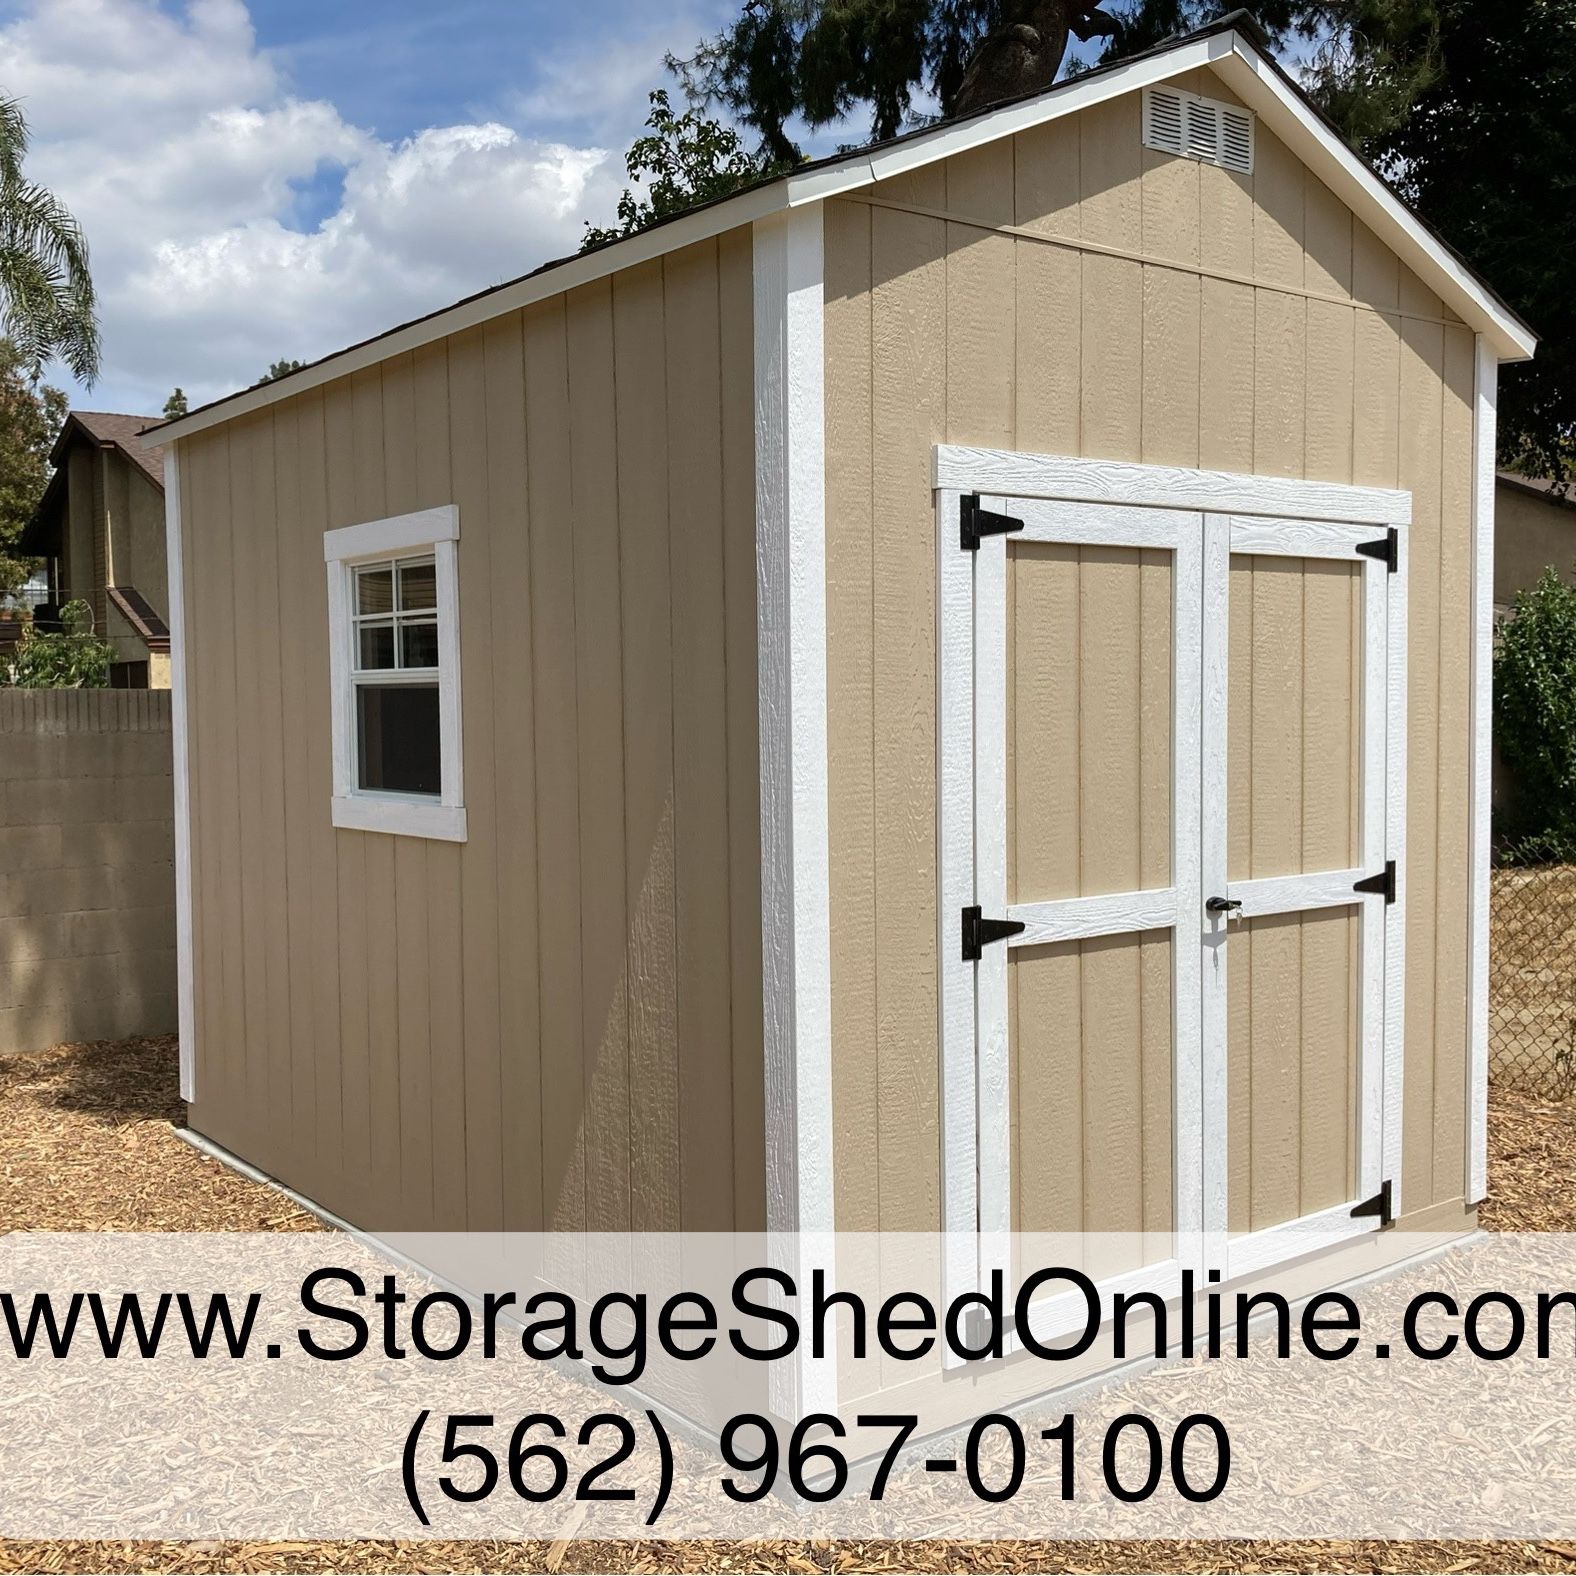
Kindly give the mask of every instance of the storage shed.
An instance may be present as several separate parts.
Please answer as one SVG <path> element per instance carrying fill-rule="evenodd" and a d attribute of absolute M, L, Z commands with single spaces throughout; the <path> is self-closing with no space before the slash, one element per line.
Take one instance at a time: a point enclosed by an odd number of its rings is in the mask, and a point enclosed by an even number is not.
<path fill-rule="evenodd" d="M 948 1289 L 985 1283 L 1015 1230 L 1144 1233 L 1111 1284 L 1171 1288 L 1188 1265 L 1246 1276 L 1319 1247 L 1325 1284 L 1371 1267 L 1391 1224 L 1465 1234 L 1483 1193 L 1494 406 L 1498 364 L 1532 355 L 1532 333 L 1348 148 L 1242 23 L 1221 25 L 1030 98 L 810 167 L 476 297 L 164 426 L 178 666 L 183 1090 L 196 1131 L 366 1229 L 948 1231 Z M 842 1405 L 878 1382 L 871 1370 L 828 1383 Z"/>

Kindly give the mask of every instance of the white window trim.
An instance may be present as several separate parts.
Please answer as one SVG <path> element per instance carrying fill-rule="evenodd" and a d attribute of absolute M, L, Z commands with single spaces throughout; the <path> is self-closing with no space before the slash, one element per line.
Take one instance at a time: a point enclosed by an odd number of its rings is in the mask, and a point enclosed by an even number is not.
<path fill-rule="evenodd" d="M 445 506 L 331 530 L 324 535 L 329 621 L 333 781 L 332 822 L 338 828 L 459 842 L 467 840 L 467 826 L 464 802 L 457 546 L 460 522 L 456 505 Z M 354 626 L 354 567 L 370 560 L 430 552 L 435 562 L 439 658 L 439 717 L 443 792 L 438 799 L 364 790 L 356 785 L 356 694 L 350 659 Z"/>

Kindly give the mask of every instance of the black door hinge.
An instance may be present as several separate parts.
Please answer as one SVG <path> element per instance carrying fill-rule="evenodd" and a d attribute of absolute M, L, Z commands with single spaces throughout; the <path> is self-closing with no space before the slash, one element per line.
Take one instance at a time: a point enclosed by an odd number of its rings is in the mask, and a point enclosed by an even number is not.
<path fill-rule="evenodd" d="M 1394 904 L 1396 900 L 1396 866 L 1394 860 L 1388 860 L 1382 873 L 1354 882 L 1353 891 L 1360 894 L 1382 894 L 1387 905 Z"/>
<path fill-rule="evenodd" d="M 1379 1217 L 1380 1229 L 1386 1229 L 1394 1224 L 1391 1180 L 1385 1180 L 1377 1194 L 1353 1207 L 1351 1213 L 1352 1218 Z"/>
<path fill-rule="evenodd" d="M 1386 564 L 1389 573 L 1397 573 L 1399 565 L 1399 534 L 1397 528 L 1391 527 L 1384 537 L 1371 541 L 1358 544 L 1355 549 L 1358 554 L 1382 561 Z"/>
<path fill-rule="evenodd" d="M 984 918 L 980 907 L 976 905 L 962 909 L 962 961 L 980 961 L 984 946 L 1005 940 L 1024 931 L 1026 927 L 1023 922 Z"/>
<path fill-rule="evenodd" d="M 982 509 L 979 494 L 967 494 L 960 499 L 960 547 L 965 551 L 978 551 L 983 537 L 1022 531 L 1025 523 L 1020 519 L 1005 514 Z"/>

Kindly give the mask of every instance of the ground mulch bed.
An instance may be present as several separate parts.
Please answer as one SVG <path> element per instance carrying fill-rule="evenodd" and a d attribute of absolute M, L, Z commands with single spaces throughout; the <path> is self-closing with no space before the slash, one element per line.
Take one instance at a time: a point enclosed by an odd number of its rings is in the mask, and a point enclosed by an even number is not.
<path fill-rule="evenodd" d="M 0 1572 L 266 1572 L 755 1571 L 793 1573 L 901 1571 L 1038 1572 L 1371 1572 L 1564 1571 L 1576 1574 L 1576 1545 L 1549 1543 L 1173 1543 L 624 1543 L 117 1543 L 0 1541 Z M 120 1043 L 61 1047 L 39 1055 L 0 1061 L 0 1230 L 250 1231 L 320 1229 L 316 1220 L 271 1188 L 241 1177 L 177 1139 L 169 1124 L 182 1119 L 172 1039 L 140 1039 Z M 1482 1212 L 1483 1224 L 1498 1230 L 1576 1231 L 1576 1103 L 1552 1104 L 1497 1090 L 1490 1105 L 1491 1199 Z"/>

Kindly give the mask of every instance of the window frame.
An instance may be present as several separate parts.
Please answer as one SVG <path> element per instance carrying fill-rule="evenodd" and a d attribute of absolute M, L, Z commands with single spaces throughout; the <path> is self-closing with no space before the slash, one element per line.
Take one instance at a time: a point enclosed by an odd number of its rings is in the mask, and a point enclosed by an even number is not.
<path fill-rule="evenodd" d="M 439 507 L 324 532 L 324 555 L 327 574 L 330 703 L 333 765 L 332 824 L 339 828 L 460 842 L 466 841 L 461 720 L 460 620 L 457 565 L 459 518 L 456 505 Z M 420 675 L 423 682 L 435 670 L 438 695 L 441 793 L 435 796 L 359 787 L 357 700 L 364 683 L 389 684 L 404 674 Z M 356 607 L 356 570 L 383 560 L 429 557 L 434 561 L 438 668 L 386 670 L 389 676 L 369 679 L 360 666 L 358 641 L 361 624 Z M 398 618 L 391 614 L 398 646 Z"/>

